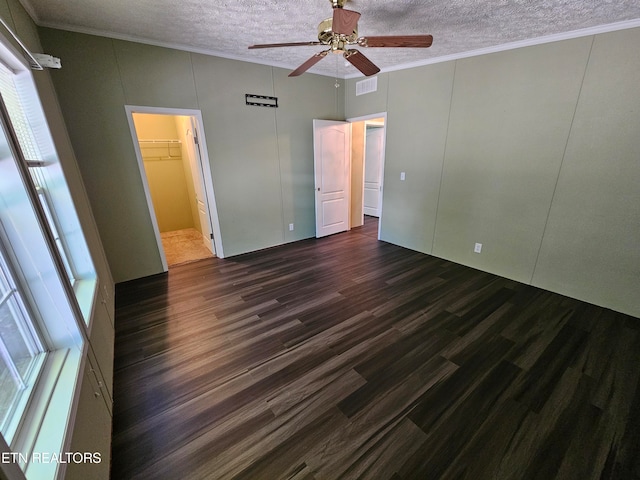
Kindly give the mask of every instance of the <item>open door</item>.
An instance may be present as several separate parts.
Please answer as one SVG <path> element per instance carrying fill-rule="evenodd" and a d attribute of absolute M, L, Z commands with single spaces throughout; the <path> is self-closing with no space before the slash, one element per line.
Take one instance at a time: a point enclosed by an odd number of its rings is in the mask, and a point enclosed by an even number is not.
<path fill-rule="evenodd" d="M 382 185 L 382 170 L 384 151 L 384 126 L 370 125 L 365 125 L 365 162 L 363 203 L 365 215 L 380 217 L 380 204 Z"/>
<path fill-rule="evenodd" d="M 213 240 L 213 232 L 211 218 L 209 214 L 207 194 L 203 180 L 203 166 L 198 134 L 197 122 L 194 116 L 189 117 L 190 125 L 188 136 L 191 140 L 188 146 L 189 159 L 191 166 L 199 220 L 203 238 L 203 242 L 213 255 L 215 255 L 215 246 Z"/>
<path fill-rule="evenodd" d="M 316 237 L 321 237 L 349 230 L 350 194 L 350 165 L 351 143 L 350 139 L 351 125 L 347 122 L 321 120 L 313 119 L 315 191 L 316 221 Z"/>

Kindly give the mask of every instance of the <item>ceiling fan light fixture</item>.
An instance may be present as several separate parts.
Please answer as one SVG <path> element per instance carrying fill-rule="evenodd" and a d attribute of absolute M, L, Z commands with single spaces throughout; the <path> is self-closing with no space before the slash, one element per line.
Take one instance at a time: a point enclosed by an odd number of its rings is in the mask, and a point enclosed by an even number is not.
<path fill-rule="evenodd" d="M 341 53 L 346 52 L 346 48 L 348 44 L 347 42 L 343 40 L 335 37 L 331 44 L 331 52 L 335 54 L 337 53 Z"/>

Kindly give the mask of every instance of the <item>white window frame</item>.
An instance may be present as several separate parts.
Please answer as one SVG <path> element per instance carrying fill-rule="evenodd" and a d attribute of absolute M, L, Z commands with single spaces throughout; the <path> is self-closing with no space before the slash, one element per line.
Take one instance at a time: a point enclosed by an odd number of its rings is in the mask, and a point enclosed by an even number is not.
<path fill-rule="evenodd" d="M 48 198 L 46 190 L 42 187 L 36 185 L 36 190 L 42 207 L 52 233 L 61 258 L 62 259 L 67 277 L 73 287 L 75 287 L 76 281 L 78 280 L 77 275 L 63 238 L 59 233 L 60 228 L 56 220 Z"/>
<path fill-rule="evenodd" d="M 8 413 L 4 419 L 0 419 L 0 431 L 8 432 L 9 437 L 13 437 L 19 426 L 19 420 L 15 412 L 25 410 L 33 392 L 33 386 L 37 384 L 38 377 L 42 369 L 46 357 L 39 333 L 33 324 L 30 313 L 24 303 L 17 285 L 6 258 L 5 250 L 0 242 L 0 276 L 4 277 L 1 281 L 6 285 L 7 290 L 0 299 L 0 306 L 7 305 L 13 311 L 17 327 L 25 341 L 25 345 L 32 356 L 28 370 L 23 374 L 19 372 L 15 362 L 2 339 L 0 339 L 0 354 L 6 363 L 10 363 L 11 375 L 19 386 L 17 395 Z"/>
<path fill-rule="evenodd" d="M 44 357 L 39 376 L 27 401 L 26 413 L 19 421 L 14 434 L 8 441 L 0 434 L 0 454 L 8 453 L 16 457 L 15 463 L 0 463 L 0 477 L 5 476 L 10 480 L 38 480 L 63 478 L 66 467 L 64 463 L 48 463 L 32 461 L 35 453 L 58 454 L 69 448 L 82 373 L 87 356 L 89 317 L 97 298 L 97 280 L 87 248 L 85 262 L 90 262 L 94 277 L 70 283 L 65 266 L 26 161 L 22 157 L 21 147 L 14 135 L 7 135 L 20 177 L 15 183 L 22 182 L 41 233 L 29 233 L 28 243 L 33 250 L 29 250 L 15 225 L 4 225 L 0 214 L 0 239 L 5 247 L 7 263 L 11 265 L 15 281 L 22 287 L 21 294 L 43 335 L 42 339 L 48 351 Z M 14 72 L 28 98 L 30 111 L 29 122 L 44 157 L 44 164 L 59 168 L 59 163 L 29 66 L 0 33 L 0 62 Z M 38 270 L 37 262 L 33 263 L 32 256 L 49 263 L 44 276 Z M 31 246 L 32 240 L 38 244 L 37 249 Z M 81 241 L 85 242 L 80 229 Z"/>

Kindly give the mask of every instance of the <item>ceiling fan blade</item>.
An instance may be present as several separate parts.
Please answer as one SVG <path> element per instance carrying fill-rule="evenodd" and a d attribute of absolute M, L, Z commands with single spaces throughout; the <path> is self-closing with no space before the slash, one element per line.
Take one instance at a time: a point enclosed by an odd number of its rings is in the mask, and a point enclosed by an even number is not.
<path fill-rule="evenodd" d="M 333 8 L 332 32 L 339 34 L 350 35 L 356 30 L 358 21 L 361 15 L 359 12 L 348 10 L 341 8 Z"/>
<path fill-rule="evenodd" d="M 296 69 L 289 74 L 288 77 L 293 77 L 301 75 L 327 55 L 328 51 L 324 51 L 316 54 L 301 65 Z"/>
<path fill-rule="evenodd" d="M 358 39 L 358 45 L 365 47 L 397 47 L 420 48 L 426 48 L 431 46 L 433 41 L 432 35 L 403 35 L 399 36 L 372 36 L 362 37 Z"/>
<path fill-rule="evenodd" d="M 350 49 L 345 51 L 343 55 L 346 60 L 348 61 L 366 76 L 370 76 L 376 74 L 381 70 L 375 65 L 369 59 L 356 49 Z"/>
<path fill-rule="evenodd" d="M 264 44 L 252 45 L 247 48 L 252 49 L 271 48 L 278 47 L 301 46 L 311 46 L 322 45 L 322 43 L 317 41 L 311 41 L 307 42 L 298 42 L 284 43 L 268 44 Z"/>

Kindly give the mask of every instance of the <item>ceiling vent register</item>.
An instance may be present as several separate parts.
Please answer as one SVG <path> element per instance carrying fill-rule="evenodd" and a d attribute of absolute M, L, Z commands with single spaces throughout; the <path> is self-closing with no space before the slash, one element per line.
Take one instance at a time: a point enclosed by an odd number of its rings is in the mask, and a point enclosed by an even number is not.
<path fill-rule="evenodd" d="M 377 76 L 358 81 L 356 84 L 356 96 L 374 92 L 377 91 Z"/>

